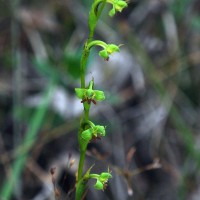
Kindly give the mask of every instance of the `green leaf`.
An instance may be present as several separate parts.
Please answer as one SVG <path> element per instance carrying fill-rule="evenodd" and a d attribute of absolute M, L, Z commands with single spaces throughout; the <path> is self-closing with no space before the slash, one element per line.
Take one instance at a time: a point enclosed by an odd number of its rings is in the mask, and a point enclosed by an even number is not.
<path fill-rule="evenodd" d="M 41 74 L 49 79 L 59 80 L 59 74 L 55 67 L 53 63 L 52 64 L 49 60 L 43 59 L 37 59 L 33 60 L 34 63 L 36 68 L 40 74 Z"/>
<path fill-rule="evenodd" d="M 88 179 L 92 168 L 93 168 L 95 164 L 93 164 L 87 171 L 84 176 L 83 179 Z"/>
<path fill-rule="evenodd" d="M 65 73 L 69 74 L 72 78 L 77 79 L 79 78 L 81 74 L 79 65 L 80 65 L 81 56 L 81 52 L 82 48 L 79 48 L 78 50 L 74 52 L 66 51 L 64 55 L 63 60 L 61 60 L 63 63 L 62 70 L 63 68 L 63 73 Z"/>

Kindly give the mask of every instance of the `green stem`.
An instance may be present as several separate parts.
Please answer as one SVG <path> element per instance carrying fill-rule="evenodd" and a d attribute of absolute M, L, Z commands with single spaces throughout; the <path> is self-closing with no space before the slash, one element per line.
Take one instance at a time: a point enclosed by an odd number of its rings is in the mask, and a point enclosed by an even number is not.
<path fill-rule="evenodd" d="M 95 45 L 97 46 L 101 46 L 102 48 L 106 48 L 108 45 L 104 42 L 100 40 L 93 40 L 95 41 L 90 41 L 92 42 L 88 43 L 88 49 L 89 49 Z"/>
<path fill-rule="evenodd" d="M 85 158 L 86 150 L 85 151 L 81 151 L 80 153 L 80 157 L 78 171 L 78 183 L 82 178 L 83 170 L 84 162 Z"/>
<path fill-rule="evenodd" d="M 89 176 L 89 180 L 90 178 L 97 179 L 98 179 L 100 175 L 98 174 L 90 174 Z"/>
<path fill-rule="evenodd" d="M 83 183 L 82 182 L 82 177 L 84 164 L 86 151 L 86 148 L 82 143 L 81 135 L 83 130 L 85 129 L 85 121 L 88 121 L 89 117 L 90 104 L 89 106 L 87 103 L 87 102 L 83 104 L 84 108 L 84 114 L 82 122 L 80 126 L 80 127 L 78 135 L 79 144 L 80 152 L 80 156 L 78 168 L 78 177 L 76 191 L 76 200 L 81 200 L 82 196 L 84 193 L 85 187 Z M 81 88 L 85 88 L 85 70 L 87 62 L 90 52 L 88 49 L 87 45 L 88 41 L 86 41 L 83 51 L 81 61 L 80 67 L 81 69 Z M 92 36 L 93 38 L 93 35 Z"/>
<path fill-rule="evenodd" d="M 89 103 L 88 105 L 86 101 L 84 104 L 84 122 L 87 122 L 89 119 L 89 115 L 90 107 Z"/>
<path fill-rule="evenodd" d="M 85 191 L 86 191 L 86 184 L 87 182 L 82 179 L 77 183 L 76 188 L 76 193 L 75 200 L 83 200 Z"/>
<path fill-rule="evenodd" d="M 89 55 L 90 52 L 89 51 L 87 47 L 87 41 L 86 41 L 82 55 L 81 60 L 80 69 L 81 67 L 81 88 L 85 88 L 85 70 L 87 62 Z"/>
<path fill-rule="evenodd" d="M 81 72 L 81 88 L 85 88 L 85 70 L 87 62 L 90 52 L 90 48 L 95 45 L 101 46 L 102 48 L 106 48 L 107 44 L 105 42 L 98 40 L 93 40 L 95 41 L 90 40 L 93 38 L 88 39 L 85 43 L 81 59 L 81 66 L 80 64 Z M 91 36 L 93 37 L 93 35 Z"/>
<path fill-rule="evenodd" d="M 90 28 L 89 36 L 88 40 L 85 43 L 81 59 L 80 67 L 81 75 L 81 88 L 85 89 L 85 72 L 86 66 L 90 52 L 90 48 L 88 48 L 88 44 L 93 44 L 92 42 L 94 34 L 94 31 L 96 27 L 97 22 L 102 11 L 105 5 L 106 1 L 107 0 L 98 0 L 100 1 L 95 1 L 92 6 L 90 13 L 89 22 L 89 30 Z M 85 122 L 89 120 L 89 116 L 90 106 L 87 102 L 83 104 L 84 110 L 84 115 L 80 127 L 78 135 L 79 144 L 80 152 L 80 157 L 78 169 L 78 178 L 76 190 L 76 200 L 81 200 L 83 194 L 86 186 L 82 179 L 83 174 L 83 170 L 86 152 L 86 147 L 82 144 L 81 143 L 81 135 L 83 130 L 85 130 Z M 100 8 L 98 10 L 98 6 L 102 1 L 102 4 Z M 106 45 L 106 43 L 104 44 L 101 42 L 100 42 L 102 45 Z"/>

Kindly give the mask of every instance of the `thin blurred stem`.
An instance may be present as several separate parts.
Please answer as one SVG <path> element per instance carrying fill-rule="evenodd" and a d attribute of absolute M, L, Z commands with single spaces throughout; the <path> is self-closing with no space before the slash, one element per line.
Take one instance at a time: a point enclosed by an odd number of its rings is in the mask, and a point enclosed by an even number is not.
<path fill-rule="evenodd" d="M 138 59 L 141 63 L 145 70 L 148 75 L 149 78 L 153 84 L 153 86 L 156 91 L 160 96 L 162 98 L 168 101 L 171 101 L 171 96 L 161 81 L 155 70 L 155 67 L 151 60 L 147 54 L 141 43 L 133 33 L 128 38 L 128 42 L 129 40 L 130 47 L 138 57 Z M 170 112 L 170 117 L 176 128 L 181 135 L 186 147 L 188 152 L 189 152 L 190 156 L 194 158 L 198 166 L 198 169 L 200 166 L 200 153 L 195 150 L 194 141 L 193 137 L 192 132 L 183 119 L 178 111 L 177 107 L 173 104 L 172 104 Z"/>
<path fill-rule="evenodd" d="M 34 114 L 30 121 L 29 128 L 24 139 L 23 144 L 26 148 L 30 150 L 34 143 L 36 139 L 36 136 L 41 126 L 48 107 L 50 100 L 52 96 L 52 92 L 54 84 L 53 80 L 49 85 L 44 94 L 44 96 L 43 100 L 41 104 Z M 9 200 L 11 197 L 13 191 L 13 187 L 16 185 L 18 180 L 19 180 L 21 173 L 23 169 L 28 156 L 28 155 L 27 151 L 25 154 L 19 155 L 18 156 L 14 162 L 10 172 L 10 175 L 4 184 L 0 192 L 2 200 L 3 199 Z"/>

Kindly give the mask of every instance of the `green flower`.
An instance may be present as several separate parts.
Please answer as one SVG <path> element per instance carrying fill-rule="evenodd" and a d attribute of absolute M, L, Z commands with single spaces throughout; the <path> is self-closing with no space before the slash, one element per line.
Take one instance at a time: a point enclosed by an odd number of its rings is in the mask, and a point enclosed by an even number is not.
<path fill-rule="evenodd" d="M 110 1 L 110 2 L 113 6 L 114 7 L 110 10 L 109 14 L 112 18 L 114 16 L 116 12 L 120 12 L 129 5 L 124 1 L 122 0 L 113 0 L 115 1 Z"/>
<path fill-rule="evenodd" d="M 91 80 L 87 89 L 81 88 L 75 88 L 76 96 L 80 99 L 82 99 L 81 103 L 87 102 L 89 105 L 92 101 L 95 105 L 96 103 L 96 101 L 103 101 L 105 98 L 104 92 L 99 90 L 93 90 L 94 81 L 92 80 Z"/>
<path fill-rule="evenodd" d="M 120 51 L 119 46 L 112 44 L 107 44 L 104 48 L 104 49 L 99 52 L 99 56 L 106 60 L 109 60 L 109 56 L 115 52 L 119 52 Z"/>
<path fill-rule="evenodd" d="M 95 189 L 99 190 L 103 190 L 107 187 L 108 179 L 111 178 L 112 178 L 112 176 L 110 172 L 108 171 L 109 172 L 104 172 L 99 175 L 97 174 L 90 174 L 91 179 L 92 178 L 95 178 L 97 180 L 94 186 Z"/>
<path fill-rule="evenodd" d="M 99 56 L 103 58 L 103 59 L 108 61 L 109 60 L 109 56 L 114 53 L 117 52 L 121 51 L 120 50 L 119 48 L 121 45 L 118 46 L 114 44 L 108 44 L 100 40 L 93 40 L 95 41 L 91 41 L 88 45 L 87 48 L 88 46 L 88 51 L 91 47 L 95 46 L 99 46 L 103 48 L 104 49 L 99 52 Z"/>
<path fill-rule="evenodd" d="M 105 127 L 103 126 L 98 125 L 94 127 L 93 128 L 93 136 L 97 137 L 98 135 L 102 137 L 103 136 L 105 136 Z"/>
<path fill-rule="evenodd" d="M 100 175 L 99 180 L 102 182 L 107 182 L 109 178 L 112 178 L 112 175 L 108 172 L 102 172 Z"/>
<path fill-rule="evenodd" d="M 105 136 L 106 132 L 105 131 L 105 127 L 103 126 L 98 125 L 94 125 L 90 120 L 88 123 L 91 127 L 92 128 L 86 129 L 86 130 L 82 132 L 81 136 L 84 140 L 88 142 L 93 139 L 101 138 L 101 137 Z"/>

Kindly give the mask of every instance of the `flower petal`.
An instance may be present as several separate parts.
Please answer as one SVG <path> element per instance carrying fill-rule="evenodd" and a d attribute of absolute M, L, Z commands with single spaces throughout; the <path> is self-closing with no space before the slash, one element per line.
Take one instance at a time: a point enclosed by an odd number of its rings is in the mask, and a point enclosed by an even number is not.
<path fill-rule="evenodd" d="M 104 50 L 106 49 L 102 50 L 99 52 L 99 56 L 103 58 L 104 59 L 108 59 L 109 56 L 106 50 Z"/>
<path fill-rule="evenodd" d="M 116 2 L 115 7 L 116 10 L 120 12 L 126 7 L 128 6 L 126 2 L 121 0 L 117 1 L 119 2 Z"/>
<path fill-rule="evenodd" d="M 94 128 L 96 128 L 96 132 L 101 136 L 105 136 L 105 127 L 103 126 L 98 125 Z"/>
<path fill-rule="evenodd" d="M 114 6 L 109 12 L 109 16 L 112 17 L 114 16 L 116 12 Z"/>
<path fill-rule="evenodd" d="M 104 186 L 102 182 L 97 179 L 97 181 L 95 185 L 94 186 L 95 189 L 99 190 L 103 190 Z"/>
<path fill-rule="evenodd" d="M 120 50 L 118 46 L 114 44 L 109 44 L 106 49 L 108 54 L 111 54 L 115 52 L 119 52 Z"/>
<path fill-rule="evenodd" d="M 95 100 L 99 101 L 103 101 L 105 98 L 104 92 L 99 90 L 94 90 L 95 96 Z"/>
<path fill-rule="evenodd" d="M 75 88 L 76 95 L 79 99 L 83 99 L 85 95 L 85 91 L 86 89 L 79 88 Z"/>
<path fill-rule="evenodd" d="M 82 132 L 81 136 L 84 140 L 89 141 L 92 139 L 92 132 L 93 132 L 91 128 L 89 129 L 88 129 Z"/>
<path fill-rule="evenodd" d="M 112 176 L 109 172 L 102 172 L 100 175 L 99 180 L 103 182 L 107 182 L 108 179 L 113 177 Z"/>

